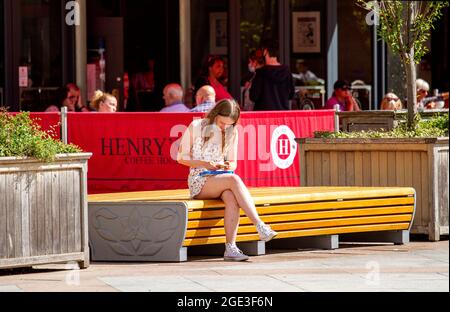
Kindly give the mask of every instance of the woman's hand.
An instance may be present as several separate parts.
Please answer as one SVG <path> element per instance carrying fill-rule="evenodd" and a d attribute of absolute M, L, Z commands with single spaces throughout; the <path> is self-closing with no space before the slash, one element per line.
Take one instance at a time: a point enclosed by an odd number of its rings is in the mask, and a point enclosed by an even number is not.
<path fill-rule="evenodd" d="M 206 168 L 206 169 L 211 170 L 229 170 L 231 167 L 231 163 L 227 161 L 225 162 L 213 162 L 207 163 Z"/>
<path fill-rule="evenodd" d="M 212 162 L 206 162 L 205 164 L 205 168 L 208 170 L 218 170 L 222 168 L 222 165 L 220 163 Z"/>

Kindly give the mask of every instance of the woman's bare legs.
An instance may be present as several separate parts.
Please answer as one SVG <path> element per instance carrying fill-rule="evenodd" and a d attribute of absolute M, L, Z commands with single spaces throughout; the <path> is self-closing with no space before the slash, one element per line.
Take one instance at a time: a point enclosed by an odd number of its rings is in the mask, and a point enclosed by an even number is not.
<path fill-rule="evenodd" d="M 247 188 L 238 175 L 219 175 L 208 178 L 200 194 L 195 199 L 211 199 L 222 198 L 224 201 L 226 206 L 225 213 L 225 229 L 227 237 L 227 243 L 235 243 L 239 222 L 239 207 L 243 209 L 245 213 L 250 219 L 255 226 L 261 222 L 261 220 L 258 214 L 253 200 Z"/>
<path fill-rule="evenodd" d="M 225 224 L 226 242 L 231 244 L 236 242 L 237 235 L 240 218 L 240 207 L 234 195 L 230 190 L 226 190 L 221 197 L 224 202 L 226 207 L 225 212 L 225 219 L 224 217 Z"/>

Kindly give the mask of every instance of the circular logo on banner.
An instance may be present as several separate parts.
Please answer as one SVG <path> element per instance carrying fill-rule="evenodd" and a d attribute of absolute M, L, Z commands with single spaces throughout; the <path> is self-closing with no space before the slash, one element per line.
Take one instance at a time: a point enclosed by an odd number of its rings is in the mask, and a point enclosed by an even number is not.
<path fill-rule="evenodd" d="M 296 156 L 297 152 L 297 145 L 295 141 L 296 136 L 292 130 L 287 126 L 281 126 L 276 128 L 272 136 L 271 145 L 271 150 L 272 156 L 274 163 L 278 168 L 282 169 L 286 169 L 292 166 Z"/>

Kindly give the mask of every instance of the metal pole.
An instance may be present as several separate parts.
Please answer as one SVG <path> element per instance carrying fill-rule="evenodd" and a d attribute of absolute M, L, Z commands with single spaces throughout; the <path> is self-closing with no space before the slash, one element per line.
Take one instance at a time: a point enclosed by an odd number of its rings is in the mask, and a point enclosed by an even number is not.
<path fill-rule="evenodd" d="M 339 115 L 340 109 L 339 105 L 336 104 L 334 107 L 335 109 L 335 131 L 336 133 L 340 132 L 340 120 Z"/>
<path fill-rule="evenodd" d="M 326 1 L 327 11 L 327 48 L 328 46 L 327 55 L 327 94 L 330 95 L 334 93 L 333 87 L 334 83 L 338 80 L 339 72 L 339 60 L 338 55 L 339 51 L 338 24 L 338 6 L 337 1 Z"/>
<path fill-rule="evenodd" d="M 68 108 L 64 106 L 64 107 L 61 108 L 61 137 L 62 141 L 64 144 L 68 144 L 68 121 L 67 123 L 68 115 Z"/>
<path fill-rule="evenodd" d="M 81 95 L 83 98 L 84 103 L 86 103 L 87 95 L 87 27 L 86 4 L 86 0 L 78 0 L 79 7 L 80 11 L 80 25 L 76 26 L 75 30 L 76 50 L 76 81 L 81 90 Z"/>
<path fill-rule="evenodd" d="M 191 86 L 192 82 L 191 53 L 191 0 L 180 0 L 180 65 L 181 69 L 180 73 L 181 79 L 181 83 L 184 90 L 188 90 Z"/>

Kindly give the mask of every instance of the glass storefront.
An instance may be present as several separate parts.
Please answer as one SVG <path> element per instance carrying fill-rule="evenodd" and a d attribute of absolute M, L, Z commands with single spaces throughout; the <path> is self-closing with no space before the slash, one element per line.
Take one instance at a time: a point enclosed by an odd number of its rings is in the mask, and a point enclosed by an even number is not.
<path fill-rule="evenodd" d="M 325 43 L 326 37 L 326 0 L 295 0 L 291 2 L 290 12 L 291 16 L 291 29 L 290 62 L 291 70 L 293 74 L 297 92 L 293 105 L 293 109 L 322 109 L 326 103 L 327 97 L 325 85 L 327 70 L 326 64 L 327 46 Z"/>
<path fill-rule="evenodd" d="M 191 8 L 191 69 L 192 74 L 191 81 L 195 84 L 196 80 L 202 75 L 202 70 L 210 56 L 221 56 L 225 62 L 225 76 L 227 76 L 228 52 L 228 0 L 212 0 L 208 1 L 200 0 L 192 0 L 190 4 Z M 188 96 L 186 100 L 191 100 Z"/>
<path fill-rule="evenodd" d="M 0 107 L 3 106 L 4 102 L 4 96 L 5 76 L 5 63 L 4 46 L 5 42 L 4 33 L 4 22 L 0 23 L 0 76 Z M 4 0 L 0 1 L 0 16 L 2 17 L 2 21 L 3 21 L 4 15 Z"/>
<path fill-rule="evenodd" d="M 356 6 L 353 0 L 340 0 L 333 7 L 328 0 L 292 0 L 288 1 L 270 0 L 190 0 L 186 1 L 172 0 L 167 1 L 151 0 L 142 1 L 120 0 L 87 0 L 87 44 L 88 64 L 95 63 L 100 47 L 106 48 L 106 78 L 104 89 L 109 92 L 120 91 L 122 103 L 131 104 L 120 108 L 129 111 L 156 111 L 162 103 L 162 90 L 166 83 L 181 82 L 187 89 L 195 83 L 209 57 L 213 55 L 221 56 L 225 63 L 225 75 L 223 82 L 235 97 L 248 74 L 248 56 L 266 41 L 279 48 L 281 62 L 289 62 L 292 73 L 297 75 L 296 84 L 298 89 L 314 89 L 309 96 L 313 103 L 312 108 L 321 109 L 320 89 L 326 90 L 332 82 L 330 76 L 348 80 L 356 85 L 355 93 L 363 109 L 374 109 L 373 97 L 375 84 L 379 94 L 382 90 L 393 91 L 404 97 L 404 76 L 399 60 L 387 52 L 385 68 L 381 68 L 381 55 L 377 56 L 378 64 L 374 70 L 374 47 L 373 30 L 365 21 L 366 11 Z M 75 48 L 74 28 L 66 27 L 64 21 L 64 0 L 21 0 L 16 2 L 0 0 L 0 15 L 6 19 L 0 26 L 0 104 L 7 102 L 13 109 L 43 111 L 47 105 L 55 104 L 51 94 L 57 88 L 75 78 L 76 53 L 83 53 Z M 433 89 L 448 90 L 448 42 L 442 38 L 448 38 L 448 8 L 435 30 L 429 46 L 432 50 L 418 67 L 420 77 L 430 81 Z M 127 76 L 132 86 L 132 78 L 146 72 L 147 65 L 153 69 L 153 86 L 144 90 L 152 95 L 144 97 L 151 105 L 132 105 L 131 99 L 127 102 L 123 94 L 128 93 L 122 83 Z M 299 81 L 300 72 L 306 68 L 318 79 L 312 81 Z M 338 28 L 338 44 L 328 42 L 336 17 Z M 19 89 L 16 77 L 19 67 L 26 70 L 27 77 Z M 326 63 L 338 55 L 338 64 Z M 15 27 L 17 33 L 10 37 L 11 31 L 7 27 Z M 380 88 L 380 81 L 385 78 L 387 85 Z M 193 95 L 187 95 L 186 99 L 189 106 Z M 245 92 L 241 92 L 241 103 Z M 327 99 L 332 94 L 324 94 Z M 240 22 L 231 25 L 235 20 Z"/>
<path fill-rule="evenodd" d="M 21 0 L 20 4 L 21 20 L 21 45 L 20 62 L 19 66 L 27 69 L 28 81 L 22 81 L 21 90 L 20 108 L 23 110 L 42 111 L 47 107 L 55 104 L 56 89 L 63 84 L 62 27 L 62 14 L 61 1 L 57 0 Z"/>
<path fill-rule="evenodd" d="M 354 85 L 353 95 L 359 101 L 360 105 L 363 110 L 373 109 L 372 94 L 374 85 L 373 78 L 373 41 L 372 28 L 365 21 L 367 11 L 355 5 L 354 0 L 343 0 L 338 2 L 339 48 L 339 79 L 343 79 L 347 80 Z"/>
<path fill-rule="evenodd" d="M 292 31 L 291 56 L 290 54 L 292 72 L 298 74 L 299 72 L 300 63 L 318 78 L 325 79 L 326 75 L 326 59 L 327 47 L 324 43 L 326 26 L 326 0 L 295 0 L 291 1 L 292 23 Z M 314 84 L 313 81 L 300 81 L 297 79 L 297 85 L 306 84 Z"/>

